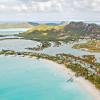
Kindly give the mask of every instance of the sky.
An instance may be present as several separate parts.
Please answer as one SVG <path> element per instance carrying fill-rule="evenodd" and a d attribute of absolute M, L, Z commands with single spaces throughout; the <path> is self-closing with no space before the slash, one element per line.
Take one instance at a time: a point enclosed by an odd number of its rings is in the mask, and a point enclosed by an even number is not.
<path fill-rule="evenodd" d="M 100 0 L 0 0 L 0 21 L 72 21 L 77 20 L 82 21 L 100 21 Z"/>

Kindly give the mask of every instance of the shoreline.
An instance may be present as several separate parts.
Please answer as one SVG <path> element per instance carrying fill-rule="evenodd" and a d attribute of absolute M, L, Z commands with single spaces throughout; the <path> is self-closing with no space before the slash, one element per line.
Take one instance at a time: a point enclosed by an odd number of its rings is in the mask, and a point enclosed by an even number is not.
<path fill-rule="evenodd" d="M 82 77 L 77 77 L 75 76 L 75 72 L 71 71 L 71 69 L 66 68 L 65 65 L 56 63 L 56 62 L 50 60 L 44 59 L 39 59 L 47 63 L 50 63 L 54 65 L 55 68 L 56 66 L 56 69 L 60 72 L 62 72 L 65 76 L 69 76 L 68 75 L 72 77 L 73 77 L 74 82 L 78 84 L 81 89 L 85 89 L 93 98 L 93 100 L 100 100 L 100 90 L 99 90 L 90 82 Z M 10 55 L 11 57 L 15 57 L 26 58 L 27 60 L 27 58 L 32 60 L 36 59 L 36 57 L 24 56 L 14 56 Z M 2 56 L 4 56 L 3 54 Z"/>
<path fill-rule="evenodd" d="M 79 86 L 81 88 L 86 90 L 93 98 L 93 100 L 100 100 L 100 90 L 99 90 L 90 82 L 82 77 L 76 77 L 74 72 L 67 68 L 62 64 L 58 64 L 55 62 L 44 59 L 41 59 L 44 61 L 48 63 L 52 63 L 56 68 L 57 66 L 57 70 L 61 71 L 66 75 L 68 75 L 73 76 L 74 82 L 76 82 Z"/>

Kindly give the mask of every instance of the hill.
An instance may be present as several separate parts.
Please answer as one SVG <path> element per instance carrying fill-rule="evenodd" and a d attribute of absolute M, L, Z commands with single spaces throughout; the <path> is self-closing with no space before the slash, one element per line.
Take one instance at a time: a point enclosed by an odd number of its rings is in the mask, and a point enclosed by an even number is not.
<path fill-rule="evenodd" d="M 64 21 L 60 21 L 62 22 L 27 22 L 30 24 L 34 26 L 43 25 L 55 26 L 62 25 L 66 22 Z"/>
<path fill-rule="evenodd" d="M 100 34 L 100 26 L 95 24 L 90 24 L 82 22 L 70 22 L 69 24 L 65 25 L 65 29 L 64 27 L 65 32 L 73 34 L 85 35 L 96 34 Z"/>
<path fill-rule="evenodd" d="M 48 40 L 49 39 L 50 40 L 59 38 L 60 33 L 63 31 L 64 27 L 65 26 L 58 26 L 44 25 L 37 25 L 39 26 L 35 26 L 31 28 L 26 32 L 22 33 L 21 33 L 18 35 L 28 39 L 41 39 L 39 40 L 43 39 Z"/>
<path fill-rule="evenodd" d="M 82 22 L 71 22 L 67 24 L 64 23 L 63 25 L 55 25 L 57 26 L 49 25 L 40 25 L 32 27 L 31 29 L 26 32 L 22 33 L 21 33 L 18 35 L 28 39 L 35 39 L 42 40 L 40 39 L 45 40 L 61 40 L 70 39 L 68 38 L 72 39 L 76 39 L 81 37 L 84 38 L 88 36 L 90 38 L 99 38 L 100 40 L 100 26 L 99 26 L 95 24 L 90 24 Z"/>

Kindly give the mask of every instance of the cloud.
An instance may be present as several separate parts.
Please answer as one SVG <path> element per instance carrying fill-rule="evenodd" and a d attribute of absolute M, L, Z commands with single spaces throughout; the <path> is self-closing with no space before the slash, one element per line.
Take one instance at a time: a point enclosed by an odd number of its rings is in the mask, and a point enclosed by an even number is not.
<path fill-rule="evenodd" d="M 7 0 L 4 0 L 2 3 L 0 0 L 0 7 L 3 13 L 3 11 L 9 12 L 13 11 L 14 13 L 14 11 L 24 13 L 28 12 L 26 13 L 33 13 L 36 12 L 34 13 L 43 12 L 47 13 L 52 12 L 62 12 L 65 4 L 65 0 L 12 0 L 14 1 L 10 0 L 10 2 L 7 2 Z"/>
<path fill-rule="evenodd" d="M 74 7 L 80 10 L 86 10 L 94 12 L 98 12 L 99 11 L 100 13 L 100 0 L 73 0 L 73 7 Z"/>
<path fill-rule="evenodd" d="M 6 8 L 5 5 L 1 4 L 0 7 L 0 9 L 5 9 Z"/>
<path fill-rule="evenodd" d="M 63 8 L 65 0 L 21 0 L 21 2 L 27 6 L 31 11 L 38 12 L 48 12 L 52 11 L 53 12 L 59 12 L 63 10 Z"/>
<path fill-rule="evenodd" d="M 3 16 L 4 13 L 4 16 L 8 14 L 9 15 L 11 15 L 17 17 L 14 15 L 22 16 L 37 17 L 35 18 L 42 16 L 40 17 L 47 18 L 49 16 L 51 16 L 52 19 L 55 15 L 56 16 L 58 17 L 59 20 L 59 18 L 64 19 L 62 18 L 67 19 L 68 17 L 68 19 L 72 18 L 71 19 L 100 19 L 100 0 L 0 0 L 0 16 Z"/>
<path fill-rule="evenodd" d="M 26 2 L 33 2 L 31 1 L 38 2 L 47 2 L 51 0 L 21 0 L 19 1 Z"/>
<path fill-rule="evenodd" d="M 96 12 L 100 12 L 100 0 L 8 0 L 10 1 L 6 0 L 2 0 L 1 2 L 0 0 L 0 11 L 3 10 L 1 11 L 5 11 L 5 9 L 10 12 L 11 11 L 15 11 L 24 13 L 25 12 L 29 13 L 38 12 L 36 13 L 41 12 L 66 12 L 64 11 L 68 12 L 69 9 L 73 9 L 75 11 L 90 11 L 94 13 Z"/>

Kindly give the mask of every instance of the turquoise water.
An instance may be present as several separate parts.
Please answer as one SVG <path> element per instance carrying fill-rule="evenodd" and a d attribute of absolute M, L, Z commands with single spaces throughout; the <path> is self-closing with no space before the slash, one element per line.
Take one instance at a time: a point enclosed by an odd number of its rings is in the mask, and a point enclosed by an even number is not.
<path fill-rule="evenodd" d="M 53 64 L 45 62 L 44 60 L 34 60 L 27 58 L 23 58 L 7 56 L 8 57 L 0 56 L 0 100 L 94 100 L 89 93 L 78 86 L 78 84 L 74 82 L 72 84 L 71 82 L 67 83 L 66 82 L 67 79 L 69 79 L 69 75 L 65 76 L 65 74 L 57 69 Z M 39 45 L 39 42 L 29 40 L 19 39 L 15 39 L 13 40 L 4 40 L 0 41 L 0 49 L 6 49 L 20 51 L 28 51 L 24 48 L 30 47 L 34 47 L 37 45 Z M 51 47 L 39 52 L 42 53 L 51 54 L 49 55 L 54 55 L 58 53 L 68 53 L 76 55 L 92 54 L 91 53 L 84 51 L 72 49 L 70 45 L 63 44 L 62 46 L 58 47 Z M 27 30 L 28 29 L 0 29 L 0 34 L 6 35 L 17 34 L 20 32 L 23 32 Z M 93 53 L 98 59 L 99 61 L 100 54 Z M 13 37 L 14 36 L 9 36 L 5 38 Z M 3 38 L 2 36 L 1 39 Z"/>
<path fill-rule="evenodd" d="M 45 62 L 44 60 L 40 60 L 28 58 L 23 58 L 7 56 L 6 57 L 2 56 L 0 56 L 0 100 L 94 100 L 87 92 L 79 87 L 77 83 L 74 82 L 70 83 L 72 82 L 67 83 L 66 81 L 69 77 L 69 76 L 64 74 L 62 71 L 58 70 L 57 69 L 52 63 Z"/>

